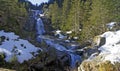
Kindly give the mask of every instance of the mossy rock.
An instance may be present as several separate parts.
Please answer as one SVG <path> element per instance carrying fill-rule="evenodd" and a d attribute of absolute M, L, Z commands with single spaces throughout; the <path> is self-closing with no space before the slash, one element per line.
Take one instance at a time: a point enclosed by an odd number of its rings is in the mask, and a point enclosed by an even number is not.
<path fill-rule="evenodd" d="M 110 61 L 105 61 L 107 62 L 101 63 L 100 62 L 99 66 L 98 70 L 101 71 L 118 71 L 116 70 L 115 69 L 113 63 L 112 65 Z"/>
<path fill-rule="evenodd" d="M 120 71 L 120 63 L 115 63 L 113 64 L 109 61 L 102 62 L 88 61 L 83 61 L 81 65 L 78 67 L 78 71 L 84 71 L 82 70 L 87 71 Z"/>
<path fill-rule="evenodd" d="M 82 71 L 82 70 L 86 71 L 98 71 L 98 66 L 96 62 L 89 61 L 86 61 L 82 62 L 82 64 L 80 66 L 78 71 Z M 80 70 L 80 69 L 81 69 L 81 70 Z"/>

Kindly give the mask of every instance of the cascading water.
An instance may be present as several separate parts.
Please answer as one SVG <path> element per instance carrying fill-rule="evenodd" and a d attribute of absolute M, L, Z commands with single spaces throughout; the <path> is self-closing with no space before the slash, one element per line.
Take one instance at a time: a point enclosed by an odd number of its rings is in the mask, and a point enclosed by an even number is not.
<path fill-rule="evenodd" d="M 67 49 L 63 46 L 58 43 L 56 43 L 54 39 L 52 39 L 44 37 L 43 33 L 44 34 L 45 33 L 44 26 L 44 25 L 40 17 L 38 17 L 38 16 L 40 12 L 38 12 L 38 9 L 35 13 L 35 19 L 37 20 L 36 25 L 36 29 L 38 37 L 37 36 L 37 41 L 40 41 L 40 43 L 42 39 L 43 40 L 49 45 L 57 49 L 57 50 L 66 52 L 70 55 L 71 59 L 69 60 L 71 60 L 71 64 L 70 64 L 72 68 L 76 67 L 76 63 L 81 61 L 81 57 L 80 56 L 73 53 L 72 54 L 72 50 L 71 49 Z"/>
<path fill-rule="evenodd" d="M 79 55 L 77 55 L 70 53 L 71 59 L 71 67 L 73 67 L 73 68 L 77 66 L 75 65 L 81 61 L 81 59 Z"/>
<path fill-rule="evenodd" d="M 35 26 L 37 34 L 38 35 L 43 35 L 45 33 L 44 26 L 39 14 L 42 12 L 38 10 L 33 10 L 34 13 L 33 16 L 35 18 L 36 22 L 36 26 Z"/>
<path fill-rule="evenodd" d="M 44 26 L 42 21 L 41 18 L 38 18 L 36 23 L 36 27 L 37 35 L 41 35 L 45 33 Z"/>

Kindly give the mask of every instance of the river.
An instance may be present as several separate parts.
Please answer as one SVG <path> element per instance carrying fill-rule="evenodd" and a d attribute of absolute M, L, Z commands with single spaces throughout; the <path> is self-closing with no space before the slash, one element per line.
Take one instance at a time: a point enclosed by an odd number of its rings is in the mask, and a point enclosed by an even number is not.
<path fill-rule="evenodd" d="M 71 59 L 69 60 L 71 60 L 70 65 L 72 68 L 76 67 L 76 64 L 79 62 L 81 62 L 81 57 L 79 55 L 75 54 L 73 50 L 71 48 L 74 46 L 70 45 L 69 44 L 69 48 L 67 48 L 64 46 L 60 44 L 58 43 L 60 42 L 56 42 L 56 39 L 52 38 L 46 37 L 46 35 L 42 35 L 45 33 L 44 24 L 42 20 L 39 15 L 40 13 L 40 11 L 39 10 L 35 10 L 34 13 L 34 17 L 36 20 L 36 25 L 35 29 L 36 27 L 37 41 L 40 42 L 43 40 L 48 44 L 46 45 L 49 45 L 60 51 L 67 52 L 69 55 Z M 58 40 L 63 40 L 59 38 L 58 38 Z M 67 43 L 72 44 L 70 42 Z M 61 41 L 61 42 L 65 43 L 62 41 Z M 50 36 L 50 35 L 49 34 L 49 36 Z M 52 35 L 52 37 L 53 37 L 53 36 Z M 76 46 L 77 46 L 77 45 L 76 44 Z"/>

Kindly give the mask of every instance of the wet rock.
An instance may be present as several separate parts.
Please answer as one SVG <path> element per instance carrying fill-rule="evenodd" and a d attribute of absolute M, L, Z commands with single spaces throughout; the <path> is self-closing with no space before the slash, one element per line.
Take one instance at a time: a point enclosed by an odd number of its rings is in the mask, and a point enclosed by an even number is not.
<path fill-rule="evenodd" d="M 76 50 L 75 49 L 75 53 L 81 56 L 83 55 L 85 51 L 81 49 L 79 50 L 80 49 Z"/>
<path fill-rule="evenodd" d="M 112 22 L 110 23 L 109 23 L 105 26 L 107 26 L 107 30 L 110 31 L 115 31 L 120 30 L 120 22 Z"/>
<path fill-rule="evenodd" d="M 1 36 L 0 39 L 1 43 L 2 42 L 7 38 L 5 36 Z"/>
<path fill-rule="evenodd" d="M 106 40 L 105 37 L 101 37 L 99 34 L 99 36 L 95 36 L 93 40 L 93 46 L 99 46 L 99 47 L 105 44 Z"/>
<path fill-rule="evenodd" d="M 57 58 L 61 65 L 62 66 L 69 66 L 70 64 L 70 55 L 66 54 L 68 53 L 62 52 L 58 52 L 57 55 L 58 55 Z"/>
<path fill-rule="evenodd" d="M 0 36 L 0 45 L 2 45 L 2 42 L 7 38 L 4 36 Z"/>

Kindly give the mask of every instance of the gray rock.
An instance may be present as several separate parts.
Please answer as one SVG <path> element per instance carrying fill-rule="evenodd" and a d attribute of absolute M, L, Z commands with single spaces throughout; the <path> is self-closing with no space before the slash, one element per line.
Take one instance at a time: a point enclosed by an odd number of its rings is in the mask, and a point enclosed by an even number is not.
<path fill-rule="evenodd" d="M 99 36 L 95 36 L 93 40 L 93 46 L 98 46 L 99 47 L 105 44 L 106 42 L 106 38 L 105 37 L 101 37 L 99 34 Z"/>

